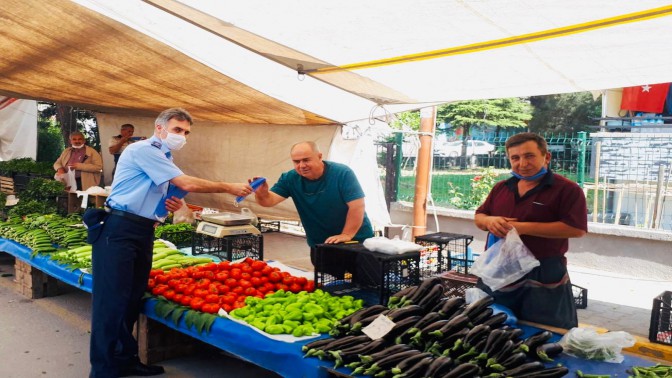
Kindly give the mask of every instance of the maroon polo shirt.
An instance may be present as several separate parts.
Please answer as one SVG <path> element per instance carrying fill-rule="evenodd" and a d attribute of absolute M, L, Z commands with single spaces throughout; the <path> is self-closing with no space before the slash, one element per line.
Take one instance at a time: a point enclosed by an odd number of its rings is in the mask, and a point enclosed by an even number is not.
<path fill-rule="evenodd" d="M 517 186 L 519 179 L 514 177 L 496 184 L 491 191 L 484 203 L 476 210 L 477 214 L 515 218 L 519 221 L 526 222 L 549 222 L 560 221 L 572 227 L 587 231 L 587 210 L 585 197 L 581 188 L 575 183 L 559 175 L 549 171 L 544 177 L 538 186 L 529 191 L 521 198 L 518 193 Z M 568 249 L 568 238 L 556 239 L 522 235 L 521 239 L 537 259 L 564 255 Z"/>

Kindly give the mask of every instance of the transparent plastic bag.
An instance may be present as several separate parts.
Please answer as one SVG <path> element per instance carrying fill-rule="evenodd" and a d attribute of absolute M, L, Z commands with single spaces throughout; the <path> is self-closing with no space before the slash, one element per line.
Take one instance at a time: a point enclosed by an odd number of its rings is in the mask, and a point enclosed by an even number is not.
<path fill-rule="evenodd" d="M 628 347 L 635 345 L 635 338 L 627 332 L 621 331 L 616 331 L 604 333 L 598 333 L 595 329 L 575 327 L 571 329 L 561 338 L 560 343 L 563 347 L 563 352 L 579 358 L 615 363 L 621 363 L 624 359 L 621 348 Z"/>
<path fill-rule="evenodd" d="M 471 269 L 471 273 L 479 277 L 491 290 L 495 291 L 518 280 L 540 264 L 537 260 L 523 243 L 514 227 L 508 232 L 505 239 L 501 239 L 494 244 L 475 260 Z"/>
<path fill-rule="evenodd" d="M 55 180 L 63 182 L 65 184 L 65 188 L 68 192 L 75 193 L 77 190 L 75 170 L 68 167 L 66 173 L 61 174 L 56 173 L 54 177 Z"/>

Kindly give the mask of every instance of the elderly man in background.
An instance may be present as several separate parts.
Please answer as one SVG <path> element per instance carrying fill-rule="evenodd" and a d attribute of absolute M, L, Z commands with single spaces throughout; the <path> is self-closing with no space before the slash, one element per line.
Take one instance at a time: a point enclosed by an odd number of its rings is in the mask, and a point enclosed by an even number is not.
<path fill-rule="evenodd" d="M 71 146 L 65 149 L 56 161 L 53 166 L 58 176 L 64 176 L 70 169 L 75 170 L 76 190 L 84 191 L 93 186 L 99 186 L 103 164 L 101 155 L 94 149 L 86 145 L 86 141 L 83 134 L 78 131 L 70 133 L 69 141 Z"/>

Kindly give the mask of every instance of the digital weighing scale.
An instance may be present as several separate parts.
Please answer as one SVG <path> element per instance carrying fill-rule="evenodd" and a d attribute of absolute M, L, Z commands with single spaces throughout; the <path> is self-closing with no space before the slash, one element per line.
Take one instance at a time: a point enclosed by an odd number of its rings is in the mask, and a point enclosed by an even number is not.
<path fill-rule="evenodd" d="M 250 223 L 253 221 L 251 217 L 239 214 L 226 212 L 220 212 L 222 213 L 210 214 L 204 214 L 200 216 L 202 220 L 197 227 L 196 232 L 219 238 L 230 236 L 252 234 L 259 235 L 260 231 Z"/>

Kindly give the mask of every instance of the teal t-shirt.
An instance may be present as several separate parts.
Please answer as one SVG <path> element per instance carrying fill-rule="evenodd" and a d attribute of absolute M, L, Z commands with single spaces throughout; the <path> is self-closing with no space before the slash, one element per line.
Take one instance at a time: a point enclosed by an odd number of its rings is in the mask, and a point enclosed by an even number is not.
<path fill-rule="evenodd" d="M 276 184 L 272 187 L 271 191 L 285 198 L 291 197 L 296 207 L 307 236 L 307 242 L 311 247 L 323 243 L 330 236 L 340 234 L 344 227 L 348 209 L 347 202 L 366 197 L 353 171 L 344 164 L 324 161 L 325 171 L 321 178 L 312 181 L 302 177 L 294 170 L 283 173 Z M 361 242 L 368 238 L 373 237 L 373 231 L 370 221 L 365 213 L 362 225 L 353 239 Z"/>

